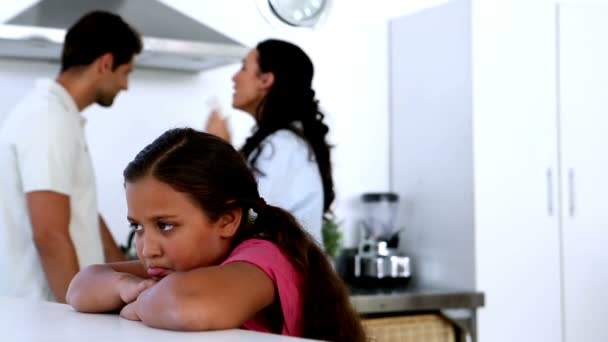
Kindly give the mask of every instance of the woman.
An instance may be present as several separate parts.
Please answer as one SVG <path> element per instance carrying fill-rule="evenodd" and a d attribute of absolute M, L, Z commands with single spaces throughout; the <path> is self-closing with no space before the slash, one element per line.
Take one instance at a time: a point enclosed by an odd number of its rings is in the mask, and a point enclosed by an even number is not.
<path fill-rule="evenodd" d="M 242 67 L 233 77 L 234 86 L 233 107 L 251 114 L 257 123 L 253 133 L 246 141 L 241 151 L 254 171 L 259 185 L 260 192 L 270 203 L 290 211 L 318 242 L 322 242 L 321 226 L 324 214 L 329 214 L 331 205 L 335 197 L 331 168 L 330 147 L 325 139 L 329 129 L 323 122 L 324 115 L 319 111 L 313 88 L 312 90 L 313 65 L 308 56 L 298 47 L 288 42 L 277 40 L 267 40 L 260 43 L 248 53 L 243 62 Z M 207 131 L 230 141 L 230 137 L 226 123 L 216 111 L 211 116 L 207 125 Z"/>

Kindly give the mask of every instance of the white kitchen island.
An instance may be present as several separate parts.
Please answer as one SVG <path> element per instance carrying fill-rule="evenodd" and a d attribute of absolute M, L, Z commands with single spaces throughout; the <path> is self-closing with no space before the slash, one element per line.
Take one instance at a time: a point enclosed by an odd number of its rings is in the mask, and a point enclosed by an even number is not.
<path fill-rule="evenodd" d="M 141 323 L 120 318 L 117 314 L 86 314 L 77 312 L 70 306 L 63 304 L 36 301 L 0 296 L 0 341 L 83 342 L 131 342 L 135 341 L 156 342 L 163 342 L 170 341 L 175 342 L 194 341 L 198 342 L 211 341 L 257 341 L 280 342 L 312 341 L 304 339 L 255 332 L 237 329 L 208 332 L 179 332 L 150 328 Z"/>

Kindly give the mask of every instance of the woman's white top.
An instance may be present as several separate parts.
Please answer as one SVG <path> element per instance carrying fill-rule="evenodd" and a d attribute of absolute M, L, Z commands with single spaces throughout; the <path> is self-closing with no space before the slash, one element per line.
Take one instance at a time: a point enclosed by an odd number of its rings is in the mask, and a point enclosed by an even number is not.
<path fill-rule="evenodd" d="M 284 129 L 276 132 L 265 138 L 260 145 L 261 151 L 255 165 L 254 172 L 257 180 L 260 194 L 268 204 L 280 207 L 290 212 L 311 235 L 322 245 L 322 235 L 321 231 L 322 223 L 324 194 L 321 176 L 314 154 L 306 141 L 291 131 Z M 250 155 L 250 162 L 255 153 L 255 152 Z"/>

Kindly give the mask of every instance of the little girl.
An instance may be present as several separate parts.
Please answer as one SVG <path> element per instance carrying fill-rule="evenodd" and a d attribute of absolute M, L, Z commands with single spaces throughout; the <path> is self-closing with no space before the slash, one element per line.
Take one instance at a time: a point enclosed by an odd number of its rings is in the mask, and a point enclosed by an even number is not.
<path fill-rule="evenodd" d="M 139 320 L 152 327 L 176 330 L 209 330 L 239 328 L 333 341 L 364 341 L 365 337 L 358 316 L 351 306 L 345 287 L 318 246 L 289 213 L 279 208 L 267 205 L 259 195 L 255 179 L 242 156 L 227 143 L 215 136 L 190 129 L 174 129 L 165 133 L 140 152 L 124 171 L 129 223 L 136 235 L 138 261 L 96 265 L 85 268 L 72 279 L 67 295 L 67 302 L 80 312 L 105 312 L 119 310 L 122 317 L 132 320 Z"/>

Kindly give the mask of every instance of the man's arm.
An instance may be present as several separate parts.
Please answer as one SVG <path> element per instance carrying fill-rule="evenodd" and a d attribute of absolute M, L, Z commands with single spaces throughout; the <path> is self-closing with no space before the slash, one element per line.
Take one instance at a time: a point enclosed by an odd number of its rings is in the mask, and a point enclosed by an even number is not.
<path fill-rule="evenodd" d="M 120 249 L 116 243 L 105 222 L 101 215 L 99 215 L 99 220 L 100 232 L 103 244 L 105 260 L 106 263 L 109 263 L 126 261 L 127 259 L 124 253 Z"/>
<path fill-rule="evenodd" d="M 65 303 L 67 290 L 71 280 L 79 270 L 79 265 L 75 249 L 69 233 L 70 213 L 70 198 L 66 195 L 51 191 L 33 191 L 26 194 L 27 203 L 33 232 L 33 238 L 50 288 L 58 302 Z"/>

